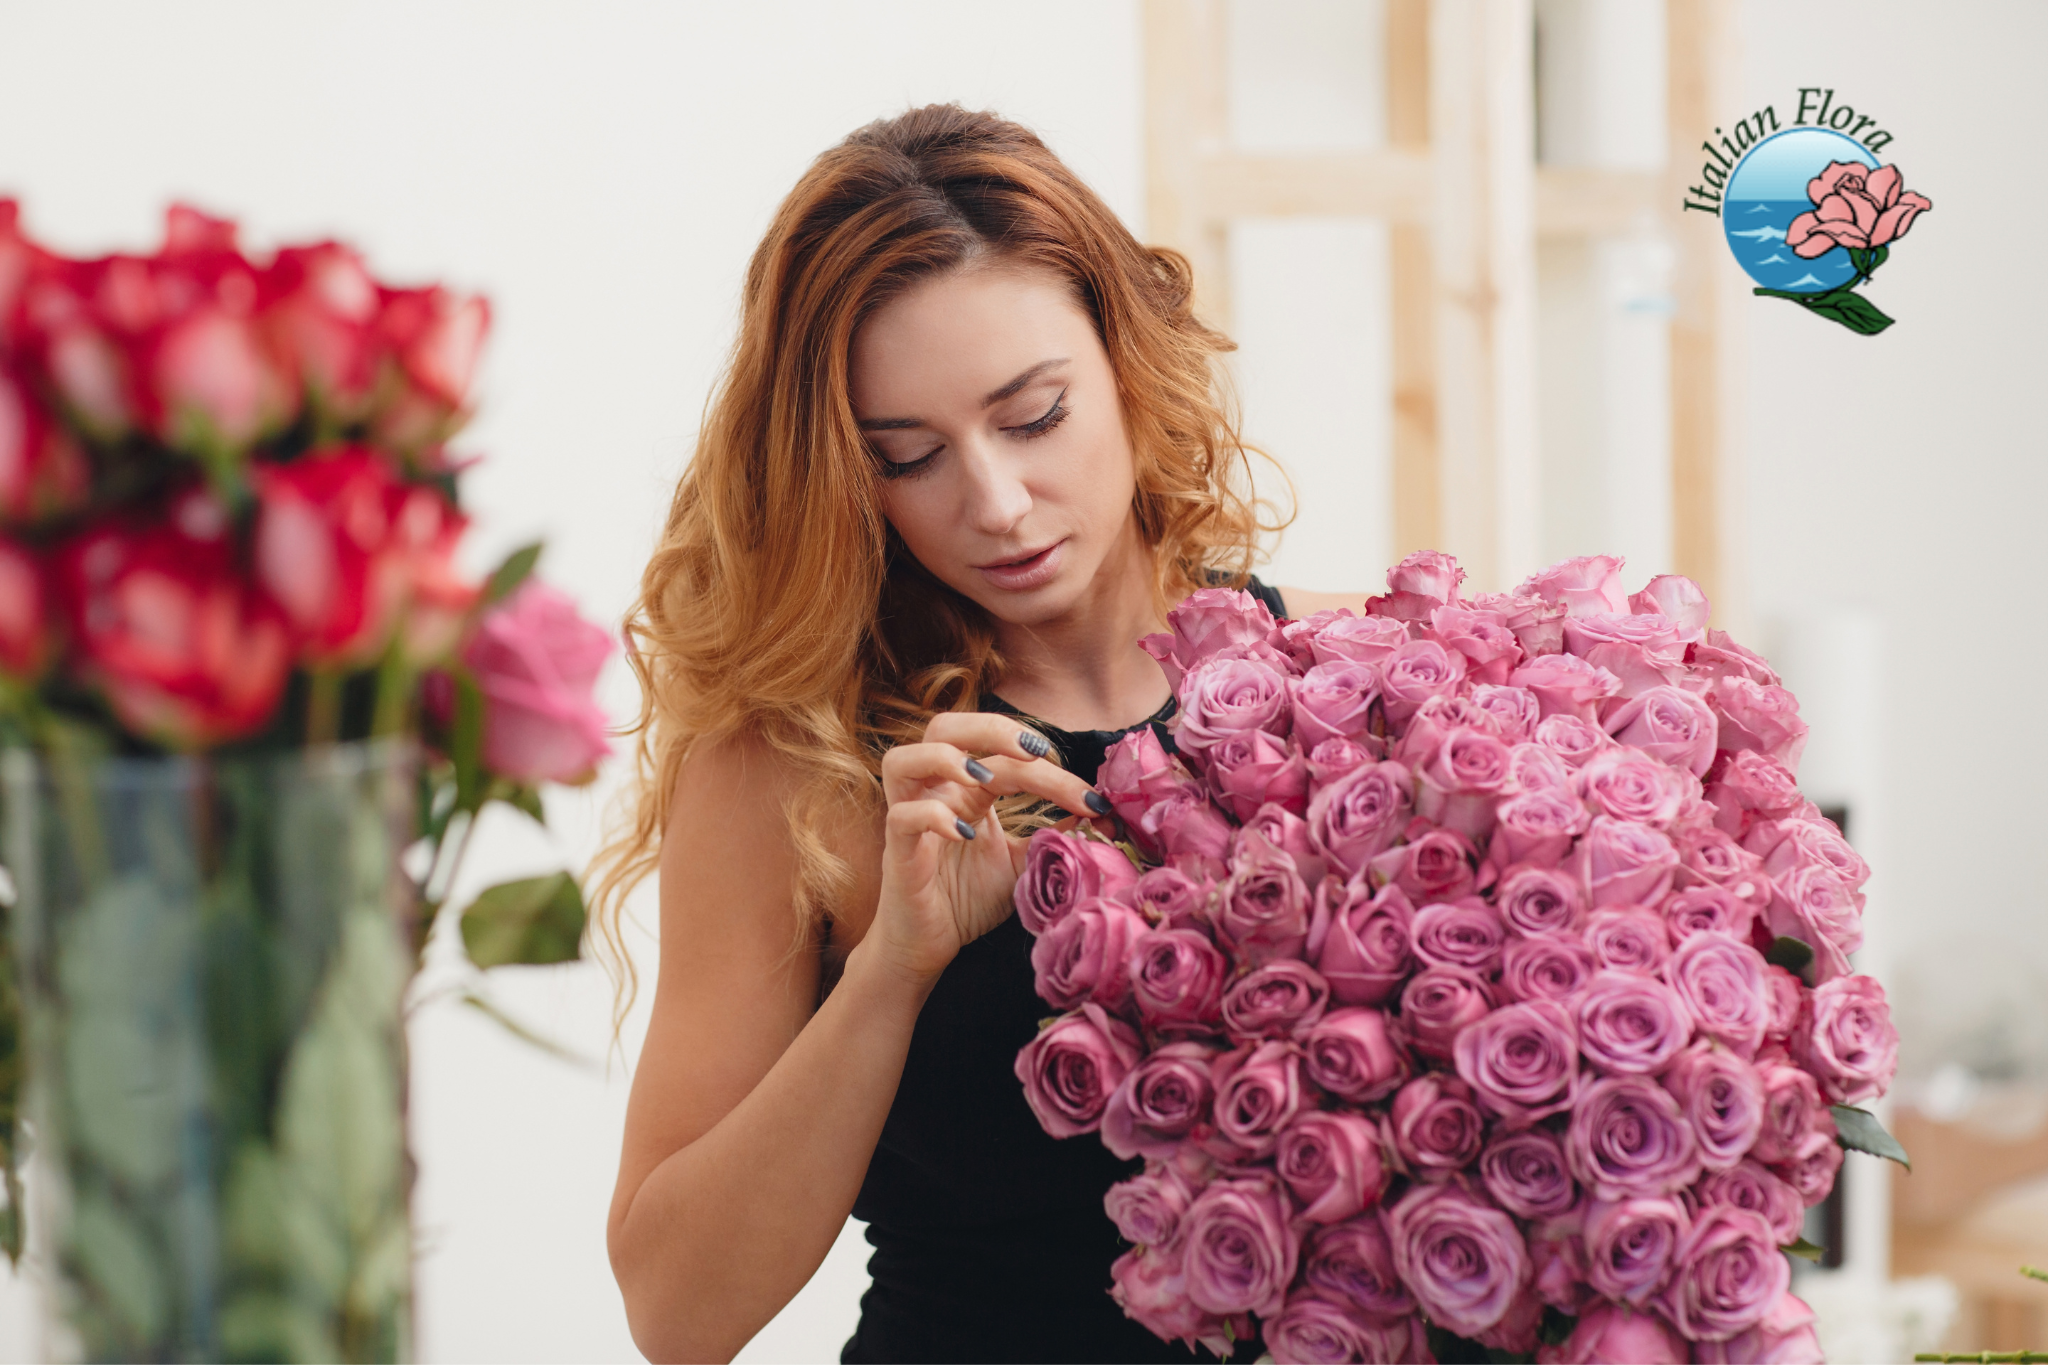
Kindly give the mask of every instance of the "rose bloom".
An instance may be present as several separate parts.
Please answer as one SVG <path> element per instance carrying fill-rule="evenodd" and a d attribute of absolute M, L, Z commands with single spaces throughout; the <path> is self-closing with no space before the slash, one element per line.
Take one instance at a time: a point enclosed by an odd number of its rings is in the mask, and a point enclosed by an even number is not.
<path fill-rule="evenodd" d="M 1309 928 L 1310 894 L 1292 857 L 1255 832 L 1247 832 L 1233 858 L 1234 871 L 1222 890 L 1215 926 L 1223 939 L 1254 962 L 1300 954 Z"/>
<path fill-rule="evenodd" d="M 1262 837 L 1267 844 L 1290 857 L 1306 886 L 1312 888 L 1318 884 L 1329 868 L 1328 863 L 1313 847 L 1306 822 L 1299 816 L 1279 805 L 1269 802 L 1260 806 L 1246 820 L 1233 841 L 1233 855 L 1244 851 L 1253 833 Z"/>
<path fill-rule="evenodd" d="M 1171 1163 L 1160 1163 L 1134 1177 L 1111 1186 L 1104 1199 L 1104 1209 L 1125 1240 L 1142 1245 L 1172 1245 L 1182 1218 L 1195 1193 L 1182 1173 Z"/>
<path fill-rule="evenodd" d="M 1825 1357 L 1814 1326 L 1815 1315 L 1805 1302 L 1787 1291 L 1780 1296 L 1757 1325 L 1722 1341 L 1695 1342 L 1693 1359 L 1701 1365 L 1823 1365 Z"/>
<path fill-rule="evenodd" d="M 1805 1209 L 1798 1192 L 1755 1160 L 1744 1159 L 1726 1170 L 1710 1172 L 1693 1189 L 1694 1201 L 1701 1208 L 1724 1204 L 1758 1213 L 1770 1227 L 1773 1240 L 1780 1245 L 1788 1245 L 1800 1239 Z"/>
<path fill-rule="evenodd" d="M 1019 920 L 1032 934 L 1041 935 L 1080 902 L 1097 898 L 1126 901 L 1139 873 L 1129 860 L 1116 846 L 1049 829 L 1040 829 L 1028 843 L 1024 870 L 1017 880 L 1014 897 Z"/>
<path fill-rule="evenodd" d="M 1571 1107 L 1578 1085 L 1578 1038 L 1570 1010 L 1555 1001 L 1537 1001 L 1506 1006 L 1469 1025 L 1454 1039 L 1454 1057 L 1458 1074 L 1468 1085 L 1482 1107 L 1518 1129 Z"/>
<path fill-rule="evenodd" d="M 1279 1134 L 1310 1101 L 1301 1084 L 1299 1048 L 1288 1042 L 1270 1041 L 1253 1046 L 1249 1044 L 1215 1059 L 1213 1075 L 1215 1088 L 1214 1123 L 1219 1135 L 1250 1158 L 1264 1157 L 1274 1150 Z"/>
<path fill-rule="evenodd" d="M 1153 924 L 1167 929 L 1198 929 L 1206 933 L 1210 920 L 1210 905 L 1215 889 L 1213 883 L 1196 881 L 1173 867 L 1161 866 L 1150 869 L 1140 876 L 1129 894 L 1129 902 Z"/>
<path fill-rule="evenodd" d="M 1213 1071 L 1221 1050 L 1196 1041 L 1162 1044 L 1131 1067 L 1109 1097 L 1101 1117 L 1102 1143 L 1123 1160 L 1140 1156 L 1167 1160 L 1179 1151 L 1185 1141 L 1207 1130 L 1214 1092 Z"/>
<path fill-rule="evenodd" d="M 1695 1138 L 1674 1097 L 1648 1077 L 1624 1075 L 1597 1080 L 1585 1086 L 1573 1111 L 1565 1146 L 1575 1179 L 1596 1199 L 1613 1200 L 1669 1194 L 1692 1183 L 1702 1170 Z"/>
<path fill-rule="evenodd" d="M 1312 1230 L 1300 1254 L 1306 1285 L 1353 1305 L 1366 1316 L 1383 1321 L 1405 1317 L 1415 1312 L 1415 1301 L 1397 1274 L 1382 1215 L 1368 1212 L 1344 1221 Z"/>
<path fill-rule="evenodd" d="M 1568 613 L 1563 605 L 1546 602 L 1540 598 L 1503 593 L 1479 594 L 1471 600 L 1471 606 L 1494 613 L 1516 637 L 1526 656 L 1532 657 L 1558 653 L 1562 648 L 1562 624 Z"/>
<path fill-rule="evenodd" d="M 1577 796 L 1562 788 L 1546 788 L 1521 792 L 1500 803 L 1495 813 L 1496 822 L 1490 850 L 1498 861 L 1548 868 L 1556 867 L 1570 850 L 1573 839 L 1587 828 L 1590 816 Z"/>
<path fill-rule="evenodd" d="M 1535 938 L 1512 939 L 1504 946 L 1499 987 L 1505 998 L 1522 1001 L 1542 1000 L 1567 1001 L 1583 989 L 1599 967 L 1590 950 L 1574 938 L 1564 935 L 1546 935 Z"/>
<path fill-rule="evenodd" d="M 1629 609 L 1628 598 L 1620 584 L 1619 573 L 1624 561 L 1616 556 L 1571 557 L 1532 575 L 1515 590 L 1516 596 L 1531 597 L 1564 605 L 1572 617 L 1606 613 L 1626 613 Z"/>
<path fill-rule="evenodd" d="M 1229 736 L 1259 729 L 1283 738 L 1291 728 L 1290 681 L 1280 669 L 1259 660 L 1220 659 L 1191 670 L 1178 689 L 1181 711 L 1175 723 L 1176 744 L 1182 756 L 1198 766 L 1205 766 L 1208 751 Z"/>
<path fill-rule="evenodd" d="M 1832 1130 L 1832 1115 L 1824 1104 L 1815 1077 L 1780 1056 L 1774 1060 L 1759 1059 L 1757 1068 L 1763 1091 L 1763 1124 L 1752 1154 L 1760 1161 L 1773 1166 L 1791 1163 L 1808 1156 L 1816 1145 L 1834 1145 L 1821 1133 Z"/>
<path fill-rule="evenodd" d="M 1770 1014 L 1766 1032 L 1767 1041 L 1787 1043 L 1797 1023 L 1805 1000 L 1805 988 L 1800 980 L 1784 968 L 1774 964 L 1767 967 L 1767 984 L 1770 995 Z"/>
<path fill-rule="evenodd" d="M 1696 582 L 1682 575 L 1659 575 L 1651 579 L 1643 589 L 1629 598 L 1629 609 L 1639 615 L 1663 615 L 1692 642 L 1703 638 L 1711 609 L 1709 600 Z"/>
<path fill-rule="evenodd" d="M 1133 1028 L 1091 1003 L 1043 1028 L 1019 1053 L 1013 1070 L 1025 1089 L 1025 1098 L 1047 1133 L 1057 1139 L 1096 1131 L 1110 1096 L 1142 1054 L 1142 1044 Z"/>
<path fill-rule="evenodd" d="M 1755 1212 L 1723 1204 L 1702 1208 L 1677 1250 L 1671 1277 L 1657 1303 L 1682 1336 L 1694 1341 L 1722 1340 L 1756 1326 L 1790 1285 L 1790 1269 L 1786 1257 L 1780 1253 L 1764 1217 Z"/>
<path fill-rule="evenodd" d="M 1477 841 L 1493 827 L 1495 799 L 1509 776 L 1509 748 L 1497 738 L 1477 728 L 1462 727 L 1447 734 L 1434 759 L 1421 769 L 1417 812 L 1429 820 Z"/>
<path fill-rule="evenodd" d="M 1414 904 L 1457 900 L 1473 891 L 1479 858 L 1472 841 L 1452 830 L 1432 828 L 1404 846 L 1384 852 L 1369 863 L 1370 871 L 1399 887 Z"/>
<path fill-rule="evenodd" d="M 1556 754 L 1566 764 L 1577 768 L 1614 743 L 1597 724 L 1567 712 L 1553 712 L 1539 721 L 1532 732 L 1533 741 Z"/>
<path fill-rule="evenodd" d="M 1536 1127 L 1497 1135 L 1483 1150 L 1478 1163 L 1479 1175 L 1488 1192 L 1503 1207 L 1522 1218 L 1534 1220 L 1557 1217 L 1569 1212 L 1577 1201 L 1577 1190 L 1560 1140 L 1544 1128 Z"/>
<path fill-rule="evenodd" d="M 1300 1042 L 1309 1079 L 1332 1096 L 1356 1104 L 1370 1103 L 1394 1092 L 1408 1077 L 1406 1054 L 1390 1039 L 1385 1014 L 1373 1009 L 1349 1008 L 1332 1011 L 1302 1034 Z"/>
<path fill-rule="evenodd" d="M 1754 1057 L 1763 1040 L 1772 1014 L 1766 962 L 1753 946 L 1718 934 L 1695 935 L 1679 947 L 1665 969 L 1665 978 L 1684 1002 L 1697 1028 L 1744 1057 Z"/>
<path fill-rule="evenodd" d="M 1399 763 L 1387 762 L 1357 767 L 1314 793 L 1308 805 L 1308 827 L 1313 846 L 1347 875 L 1356 874 L 1400 836 L 1408 822 L 1412 800 L 1412 778 L 1407 768 Z"/>
<path fill-rule="evenodd" d="M 1833 1124 L 1830 1118 L 1827 1131 L 1815 1129 L 1806 1145 L 1804 1155 L 1794 1160 L 1775 1164 L 1772 1169 L 1794 1188 L 1808 1207 L 1821 1203 L 1833 1189 L 1834 1183 L 1844 1159 L 1844 1149 L 1833 1138 Z"/>
<path fill-rule="evenodd" d="M 1597 972 L 1578 997 L 1575 1006 L 1581 1047 L 1588 1061 L 1605 1073 L 1645 1075 L 1660 1072 L 1690 1041 L 1692 1021 L 1682 998 L 1667 985 L 1652 978 L 1610 969 Z"/>
<path fill-rule="evenodd" d="M 1532 1268 L 1532 1290 L 1541 1301 L 1572 1317 L 1587 1312 L 1597 1297 L 1585 1282 L 1586 1267 L 1582 1233 L 1584 1203 L 1579 1204 L 1564 1214 L 1537 1222 L 1528 1229 L 1528 1247 Z"/>
<path fill-rule="evenodd" d="M 1447 1178 L 1475 1161 L 1481 1149 L 1485 1120 L 1474 1103 L 1472 1088 L 1460 1079 L 1431 1071 L 1411 1080 L 1395 1095 L 1389 1112 L 1388 1133 L 1396 1150 L 1416 1177 L 1426 1180 Z"/>
<path fill-rule="evenodd" d="M 1054 1008 L 1067 1011 L 1088 1000 L 1114 1011 L 1130 995 L 1131 983 L 1128 962 L 1132 942 L 1148 933 L 1144 919 L 1125 905 L 1097 898 L 1079 903 L 1035 941 L 1031 955 L 1037 994 Z"/>
<path fill-rule="evenodd" d="M 1203 932 L 1192 929 L 1158 929 L 1136 935 L 1131 941 L 1125 966 L 1132 996 L 1145 1023 L 1166 1032 L 1213 1029 L 1219 1022 L 1222 993 L 1231 968 L 1228 960 Z"/>
<path fill-rule="evenodd" d="M 1764 871 L 1774 877 L 1788 873 L 1802 863 L 1817 862 L 1829 867 L 1853 890 L 1859 889 L 1869 878 L 1872 870 L 1842 835 L 1833 822 L 1823 819 L 1795 819 L 1780 824 L 1782 837 L 1764 860 Z"/>
<path fill-rule="evenodd" d="M 1622 682 L 1621 697 L 1632 698 L 1684 677 L 1685 634 L 1660 615 L 1631 614 L 1576 615 L 1564 623 L 1565 651 L 1614 673 Z"/>
<path fill-rule="evenodd" d="M 1832 162 L 1807 184 L 1807 195 L 1815 208 L 1797 215 L 1787 226 L 1784 244 L 1803 260 L 1819 257 L 1838 246 L 1853 249 L 1879 248 L 1905 235 L 1919 214 L 1932 208 L 1931 201 L 1917 193 L 1903 190 L 1902 175 L 1894 164 L 1873 170 L 1857 161 Z"/>
<path fill-rule="evenodd" d="M 1112 1266 L 1110 1295 L 1127 1316 L 1164 1341 L 1180 1341 L 1192 1351 L 1197 1342 L 1209 1348 L 1219 1359 L 1228 1357 L 1232 1349 L 1232 1337 L 1223 1318 L 1204 1312 L 1189 1298 L 1183 1257 L 1178 1249 L 1171 1253 L 1139 1245 L 1118 1258 Z"/>
<path fill-rule="evenodd" d="M 1743 943 L 1749 943 L 1756 913 L 1750 905 L 1720 886 L 1697 885 L 1675 891 L 1665 898 L 1661 908 L 1672 939 L 1681 944 L 1696 935 L 1712 934 Z"/>
<path fill-rule="evenodd" d="M 1307 759 L 1311 780 L 1311 794 L 1335 782 L 1346 774 L 1375 761 L 1375 753 L 1358 742 L 1346 738 L 1321 741 L 1308 750 Z"/>
<path fill-rule="evenodd" d="M 1299 1115 L 1280 1136 L 1273 1166 L 1294 1196 L 1300 1218 L 1315 1224 L 1332 1224 L 1349 1218 L 1377 1202 L 1388 1178 L 1382 1163 L 1379 1128 L 1369 1119 L 1354 1113 L 1311 1111 Z"/>
<path fill-rule="evenodd" d="M 1641 1307 L 1663 1286 L 1673 1267 L 1674 1256 L 1690 1221 L 1678 1201 L 1665 1197 L 1641 1197 L 1615 1201 L 1592 1200 L 1585 1210 L 1582 1236 L 1586 1254 L 1588 1283 L 1602 1296 Z"/>
<path fill-rule="evenodd" d="M 1270 644 L 1276 637 L 1276 623 L 1265 605 L 1248 592 L 1225 588 L 1208 588 L 1195 591 L 1168 612 L 1169 632 L 1145 637 L 1141 644 L 1159 661 L 1177 692 L 1184 675 L 1214 657 L 1224 657 L 1251 646 Z"/>
<path fill-rule="evenodd" d="M 1395 649 L 1382 664 L 1382 696 L 1388 720 L 1395 724 L 1404 723 L 1429 698 L 1453 693 L 1464 676 L 1462 657 L 1433 640 L 1411 640 Z"/>
<path fill-rule="evenodd" d="M 1812 993 L 1800 1025 L 1792 1036 L 1793 1052 L 1799 1063 L 1814 1075 L 1824 1096 L 1833 1104 L 1858 1105 L 1882 1096 L 1896 1074 L 1899 1039 L 1880 983 L 1868 976 L 1846 976 L 1821 984 Z"/>
<path fill-rule="evenodd" d="M 1688 1346 L 1655 1313 L 1634 1311 L 1624 1305 L 1601 1303 L 1579 1316 L 1570 1337 L 1559 1347 L 1542 1347 L 1536 1358 L 1544 1365 L 1597 1365 L 1602 1362 L 1629 1362 L 1633 1365 L 1685 1365 L 1693 1358 Z"/>
<path fill-rule="evenodd" d="M 1419 769 L 1432 762 L 1450 733 L 1461 728 L 1475 729 L 1497 737 L 1495 718 L 1465 695 L 1445 694 L 1432 697 L 1425 701 L 1407 721 L 1394 747 L 1393 756 L 1413 769 Z"/>
<path fill-rule="evenodd" d="M 26 548 L 0 534 L 0 673 L 24 682 L 36 678 L 54 652 L 55 640 L 47 607 L 48 593 L 39 562 Z"/>
<path fill-rule="evenodd" d="M 1529 937 L 1569 933 L 1576 928 L 1583 913 L 1583 891 L 1577 882 L 1554 868 L 1513 865 L 1502 874 L 1496 894 L 1496 910 L 1514 933 Z"/>
<path fill-rule="evenodd" d="M 1097 789 L 1108 801 L 1145 851 L 1156 855 L 1159 851 L 1146 829 L 1146 817 L 1153 808 L 1194 781 L 1167 752 L 1153 728 L 1143 725 L 1110 747 L 1098 774 Z"/>
<path fill-rule="evenodd" d="M 1314 665 L 1296 682 L 1292 690 L 1294 736 L 1304 751 L 1331 739 L 1357 739 L 1368 734 L 1373 706 L 1379 696 L 1379 678 L 1372 666 L 1346 661 Z"/>
<path fill-rule="evenodd" d="M 1475 1337 L 1498 1324 L 1530 1282 L 1530 1265 L 1523 1239 L 1509 1215 L 1484 1203 L 1456 1184 L 1416 1186 L 1387 1213 L 1387 1224 L 1398 1273 L 1430 1320 L 1460 1336 Z"/>
<path fill-rule="evenodd" d="M 1742 837 L 1753 813 L 1754 818 L 1783 819 L 1794 815 L 1805 807 L 1805 800 L 1791 772 L 1775 760 L 1755 750 L 1745 750 L 1734 754 L 1708 790 L 1708 798 L 1717 808 L 1717 824 L 1732 835 Z"/>
<path fill-rule="evenodd" d="M 1401 994 L 1400 1007 L 1403 1028 L 1414 1051 L 1433 1060 L 1448 1062 L 1452 1055 L 1452 1043 L 1458 1032 L 1494 1009 L 1494 996 L 1485 979 L 1464 969 L 1439 966 L 1426 968 L 1411 978 Z"/>
<path fill-rule="evenodd" d="M 1814 949 L 1814 977 L 1820 984 L 1849 974 L 1849 955 L 1862 947 L 1862 896 L 1831 869 L 1819 863 L 1805 863 L 1775 881 L 1769 913 L 1769 926 L 1773 935 L 1796 937 Z"/>
<path fill-rule="evenodd" d="M 1185 875 L 1195 879 L 1215 879 L 1225 874 L 1227 857 L 1234 832 L 1228 820 L 1211 805 L 1199 786 L 1191 784 L 1179 789 L 1145 812 L 1141 833 L 1162 858 Z"/>
<path fill-rule="evenodd" d="M 1659 976 L 1670 954 L 1670 939 L 1663 919 L 1654 912 L 1638 906 L 1614 906 L 1592 913 L 1583 927 L 1584 940 L 1601 968 L 1628 972 L 1645 976 Z"/>
<path fill-rule="evenodd" d="M 1541 719 L 1541 708 L 1534 694 L 1524 688 L 1505 685 L 1481 684 L 1473 688 L 1471 699 L 1473 704 L 1492 718 L 1499 736 L 1504 742 L 1513 745 L 1532 741 Z"/>
<path fill-rule="evenodd" d="M 1523 654 L 1519 641 L 1498 613 L 1464 607 L 1439 607 L 1430 614 L 1431 634 L 1446 646 L 1464 656 L 1466 677 L 1477 685 L 1502 685 Z"/>
<path fill-rule="evenodd" d="M 1589 759 L 1578 771 L 1572 788 L 1594 814 L 1659 827 L 1666 826 L 1677 818 L 1696 786 L 1670 766 L 1632 749 L 1616 747 Z"/>
<path fill-rule="evenodd" d="M 1654 905 L 1667 893 L 1678 864 L 1677 850 L 1665 835 L 1645 825 L 1602 816 L 1595 818 L 1573 855 L 1571 865 L 1584 877 L 1593 907 L 1612 905 Z"/>
<path fill-rule="evenodd" d="M 1309 645 L 1313 662 L 1318 665 L 1339 662 L 1350 662 L 1374 665 L 1382 664 L 1393 652 L 1408 640 L 1408 631 L 1401 621 L 1380 617 L 1359 617 L 1343 613 L 1310 637 Z"/>
<path fill-rule="evenodd" d="M 1406 1361 L 1427 1359 L 1427 1336 L 1421 1320 L 1410 1317 L 1389 1322 L 1360 1315 L 1350 1304 L 1312 1289 L 1293 1290 L 1282 1313 L 1263 1326 L 1263 1342 L 1275 1362 L 1332 1363 L 1359 1361 Z"/>
<path fill-rule="evenodd" d="M 1465 580 L 1466 574 L 1454 557 L 1439 551 L 1424 550 L 1411 553 L 1387 571 L 1386 579 L 1390 592 L 1425 597 L 1438 604 L 1450 604 L 1459 601 L 1457 587 Z"/>
<path fill-rule="evenodd" d="M 1405 895 L 1392 885 L 1371 896 L 1362 879 L 1347 884 L 1333 876 L 1325 878 L 1317 891 L 1316 908 L 1305 942 L 1307 956 L 1329 982 L 1334 1000 L 1345 1005 L 1373 1005 L 1381 1003 L 1405 980 L 1414 965 L 1409 928 L 1414 913 Z"/>
<path fill-rule="evenodd" d="M 1706 696 L 1718 719 L 1718 744 L 1729 751 L 1757 750 L 1778 761 L 1789 771 L 1795 771 L 1807 736 L 1807 726 L 1798 714 L 1797 698 L 1781 687 L 1761 685 L 1746 678 L 1733 676 L 1716 679 Z"/>
<path fill-rule="evenodd" d="M 1671 833 L 1682 857 L 1678 886 L 1715 885 L 1734 891 L 1736 884 L 1760 871 L 1761 859 L 1741 847 L 1726 832 L 1710 827 L 1703 828 L 1682 826 Z"/>
<path fill-rule="evenodd" d="M 1553 750 L 1541 744 L 1530 742 L 1515 745 L 1511 748 L 1509 781 L 1506 789 L 1512 792 L 1558 791 L 1569 795 L 1573 794 L 1573 768 Z"/>
<path fill-rule="evenodd" d="M 1207 781 L 1217 804 L 1229 810 L 1240 821 L 1247 820 L 1269 800 L 1298 814 L 1306 809 L 1309 779 L 1305 758 L 1285 741 L 1265 732 L 1256 730 L 1235 734 L 1219 742 L 1208 752 Z"/>
<path fill-rule="evenodd" d="M 1270 1175 L 1213 1181 L 1196 1199 L 1182 1219 L 1188 1297 L 1196 1306 L 1216 1314 L 1257 1313 L 1263 1317 L 1280 1312 L 1297 1267 L 1299 1246 L 1288 1225 L 1287 1199 Z"/>
<path fill-rule="evenodd" d="M 1328 983 L 1307 963 L 1290 958 L 1267 962 L 1237 979 L 1226 991 L 1221 1002 L 1221 1018 L 1234 1041 L 1292 1036 L 1313 1025 L 1323 1016 L 1331 997 Z"/>
<path fill-rule="evenodd" d="M 1703 1165 L 1710 1171 L 1728 1170 L 1752 1148 L 1761 1132 L 1764 1119 L 1764 1093 L 1760 1075 L 1742 1056 L 1703 1038 L 1682 1053 L 1661 1079 L 1666 1088 L 1673 1094 L 1694 1131 Z"/>
<path fill-rule="evenodd" d="M 1455 903 L 1442 903 L 1422 906 L 1411 923 L 1411 939 L 1416 957 L 1426 964 L 1459 967 L 1489 977 L 1498 965 L 1506 929 L 1497 911 L 1478 898 L 1467 898 Z"/>
<path fill-rule="evenodd" d="M 407 491 L 388 456 L 362 447 L 340 447 L 317 450 L 287 464 L 252 463 L 249 470 L 259 503 L 251 550 L 258 586 L 278 605 L 290 623 L 301 655 L 315 663 L 361 665 L 375 659 L 389 641 L 407 592 L 407 560 L 391 513 L 405 503 Z M 600 633 L 599 663 L 609 652 L 609 641 Z M 440 495 L 423 489 L 422 496 L 434 500 Z"/>
<path fill-rule="evenodd" d="M 1600 703 L 1620 691 L 1621 681 L 1607 670 L 1570 654 L 1554 654 L 1530 660 L 1514 671 L 1508 680 L 1512 685 L 1528 689 L 1535 695 L 1545 718 L 1560 715 L 1570 716 L 1589 725 L 1597 724 Z M 1538 742 L 1543 742 L 1542 728 L 1539 723 Z"/>

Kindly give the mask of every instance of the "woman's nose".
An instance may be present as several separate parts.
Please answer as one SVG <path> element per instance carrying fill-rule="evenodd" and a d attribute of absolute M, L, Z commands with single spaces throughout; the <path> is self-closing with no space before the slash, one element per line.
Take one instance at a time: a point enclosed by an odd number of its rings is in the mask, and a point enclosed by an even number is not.
<path fill-rule="evenodd" d="M 1008 455 L 986 440 L 967 443 L 963 451 L 963 464 L 968 483 L 964 518 L 975 531 L 991 536 L 1003 536 L 1011 532 L 1030 510 L 1033 501 L 1019 470 Z"/>

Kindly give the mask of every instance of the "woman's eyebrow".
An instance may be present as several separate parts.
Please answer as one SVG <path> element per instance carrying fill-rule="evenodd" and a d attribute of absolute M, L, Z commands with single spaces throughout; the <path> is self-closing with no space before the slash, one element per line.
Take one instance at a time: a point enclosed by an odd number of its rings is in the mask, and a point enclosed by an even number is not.
<path fill-rule="evenodd" d="M 1042 361 L 1026 370 L 1001 387 L 984 396 L 980 404 L 984 409 L 1015 395 L 1046 372 L 1068 362 L 1067 358 L 1056 358 Z"/>

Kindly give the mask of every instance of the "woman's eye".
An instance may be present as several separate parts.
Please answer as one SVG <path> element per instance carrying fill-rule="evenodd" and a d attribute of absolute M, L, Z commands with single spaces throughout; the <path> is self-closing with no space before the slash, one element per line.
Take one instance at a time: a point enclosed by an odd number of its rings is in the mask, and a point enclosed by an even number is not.
<path fill-rule="evenodd" d="M 1068 416 L 1070 410 L 1063 405 L 1067 390 L 1062 389 L 1049 409 L 1034 421 L 1007 429 L 1027 439 L 1047 434 Z"/>
<path fill-rule="evenodd" d="M 930 468 L 937 455 L 943 451 L 944 447 L 939 446 L 918 457 L 907 459 L 895 459 L 885 454 L 881 455 L 879 461 L 881 475 L 885 479 L 895 479 L 919 474 Z"/>

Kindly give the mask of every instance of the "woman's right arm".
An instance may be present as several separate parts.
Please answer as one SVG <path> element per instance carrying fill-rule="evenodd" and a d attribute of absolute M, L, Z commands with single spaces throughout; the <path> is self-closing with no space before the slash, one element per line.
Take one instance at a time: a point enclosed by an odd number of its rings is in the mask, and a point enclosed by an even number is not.
<path fill-rule="evenodd" d="M 917 1014 L 936 977 L 960 946 L 1002 919 L 1023 847 L 1002 834 L 989 808 L 994 796 L 1022 789 L 1079 809 L 1086 789 L 1078 780 L 1022 751 L 1014 724 L 992 716 L 941 716 L 921 743 L 893 750 L 883 771 L 890 807 L 884 826 L 847 830 L 859 890 L 875 913 L 836 986 L 813 1016 L 820 971 L 816 949 L 792 952 L 795 862 L 782 809 L 788 779 L 765 746 L 737 741 L 693 754 L 676 789 L 661 862 L 661 955 L 652 1019 L 633 1085 L 608 1241 L 636 1344 L 653 1360 L 728 1360 L 807 1283 L 845 1223 L 897 1089 Z M 992 778 L 977 784 L 965 761 L 976 752 Z M 953 825 L 963 815 L 978 837 L 967 842 Z"/>

